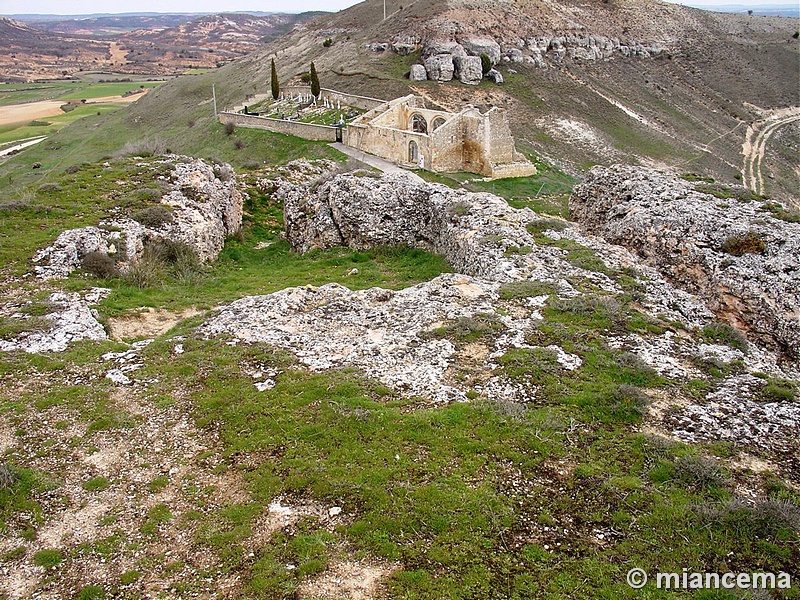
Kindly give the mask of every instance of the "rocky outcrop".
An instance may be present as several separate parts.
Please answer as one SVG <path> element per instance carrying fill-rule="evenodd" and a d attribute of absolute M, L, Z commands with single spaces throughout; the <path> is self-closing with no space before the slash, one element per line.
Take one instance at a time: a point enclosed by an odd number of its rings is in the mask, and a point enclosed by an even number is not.
<path fill-rule="evenodd" d="M 690 183 L 648 168 L 623 166 L 593 168 L 583 183 L 576 187 L 570 200 L 570 211 L 586 230 L 632 250 L 678 285 L 700 295 L 718 315 L 750 333 L 751 337 L 781 350 L 794 359 L 800 357 L 800 224 L 786 222 L 773 217 L 756 202 L 739 202 L 735 198 L 721 200 L 710 194 L 698 192 Z"/>
<path fill-rule="evenodd" d="M 77 293 L 54 293 L 49 296 L 47 304 L 51 311 L 41 317 L 41 324 L 22 333 L 10 340 L 0 340 L 0 351 L 23 351 L 29 353 L 60 352 L 65 350 L 70 343 L 86 340 L 107 340 L 106 331 L 98 320 L 98 314 L 91 306 L 97 304 L 111 292 L 104 288 L 93 288 L 84 295 Z M 11 319 L 22 319 L 27 317 L 22 313 L 11 314 Z"/>
<path fill-rule="evenodd" d="M 426 41 L 423 47 L 422 53 L 424 57 L 428 57 L 438 55 L 450 55 L 454 57 L 461 56 L 459 57 L 467 56 L 467 52 L 463 46 L 454 40 L 449 40 L 434 38 Z"/>
<path fill-rule="evenodd" d="M 450 54 L 436 54 L 425 59 L 424 64 L 428 79 L 444 82 L 453 80 L 454 68 L 453 56 Z"/>
<path fill-rule="evenodd" d="M 478 57 L 482 54 L 486 54 L 489 58 L 492 64 L 496 64 L 500 61 L 502 56 L 500 44 L 491 37 L 467 37 L 458 39 L 461 45 L 469 55 Z"/>
<path fill-rule="evenodd" d="M 377 178 L 342 174 L 314 185 L 288 183 L 276 191 L 283 200 L 287 240 L 297 252 L 347 245 L 355 249 L 402 245 L 431 251 L 443 255 L 457 272 L 492 281 L 508 282 L 517 280 L 560 281 L 564 294 L 577 293 L 565 282 L 567 278 L 580 278 L 603 290 L 619 291 L 617 285 L 605 274 L 575 266 L 565 259 L 567 252 L 554 246 L 537 244 L 533 235 L 527 228 L 528 223 L 537 221 L 538 215 L 529 209 L 513 209 L 501 198 L 488 193 L 471 193 L 436 184 L 419 183 L 403 172 Z M 668 284 L 653 269 L 647 272 L 646 299 L 642 300 L 656 314 L 660 313 L 693 326 L 708 322 L 712 315 L 705 306 Z M 627 251 L 594 238 L 589 239 L 571 228 L 562 232 L 548 231 L 547 235 L 555 240 L 566 237 L 588 247 L 619 268 L 639 266 Z"/>
<path fill-rule="evenodd" d="M 513 45 L 502 45 L 490 36 L 461 36 L 456 39 L 440 37 L 432 37 L 422 42 L 422 53 L 424 58 L 441 57 L 457 58 L 469 56 L 478 57 L 482 54 L 486 54 L 494 66 L 501 62 L 514 64 L 527 63 L 544 69 L 549 64 L 560 65 L 566 60 L 586 62 L 619 58 L 636 58 L 643 59 L 657 57 L 666 52 L 668 44 L 660 42 L 646 42 L 592 34 L 553 33 L 530 36 L 519 40 Z M 391 45 L 397 54 L 406 55 L 417 48 L 418 40 L 408 42 Z M 429 69 L 428 78 L 443 81 L 449 81 L 449 79 L 432 76 Z"/>
<path fill-rule="evenodd" d="M 404 245 L 443 254 L 456 272 L 396 292 L 379 288 L 354 292 L 338 284 L 297 287 L 262 296 L 241 299 L 221 309 L 198 329 L 200 336 L 229 336 L 233 343 L 264 343 L 290 351 L 309 369 L 353 368 L 420 402 L 464 401 L 477 392 L 484 399 L 500 403 L 536 402 L 537 389 L 506 377 L 497 361 L 511 349 L 532 349 L 549 354 L 564 371 L 580 369 L 583 359 L 556 344 L 535 346 L 536 333 L 550 302 L 579 302 L 588 289 L 599 290 L 608 299 L 626 294 L 606 272 L 623 270 L 636 278 L 640 295 L 636 305 L 648 314 L 683 324 L 687 331 L 651 333 L 603 330 L 596 333 L 609 348 L 633 357 L 669 380 L 682 383 L 702 376 L 703 364 L 742 364 L 748 371 L 797 380 L 799 371 L 776 364 L 775 355 L 751 343 L 748 353 L 726 346 L 709 344 L 686 333 L 710 323 L 715 316 L 695 297 L 670 285 L 656 270 L 641 263 L 628 250 L 583 233 L 564 222 L 545 221 L 544 236 L 559 244 L 543 244 L 527 227 L 543 221 L 529 209 L 516 210 L 492 194 L 466 192 L 432 184 L 418 183 L 402 172 L 375 178 L 344 174 L 309 182 L 285 182 L 274 193 L 284 201 L 287 239 L 298 252 L 344 245 L 356 249 Z M 789 402 L 774 402 L 759 408 L 758 419 L 750 422 L 749 446 L 783 452 L 800 431 L 797 412 Z M 722 392 L 712 388 L 706 397 L 665 410 L 657 417 L 674 435 L 688 439 L 710 439 L 712 427 L 725 427 L 714 414 Z M 467 347 L 437 333 L 450 323 L 488 323 L 494 333 Z M 553 293 L 510 302 L 502 298 L 505 284 L 540 283 Z M 564 247 L 591 248 L 605 266 L 597 271 L 574 264 Z M 750 400 L 725 399 L 728 412 L 743 416 Z M 773 431 L 780 430 L 767 445 L 754 441 L 758 431 Z M 744 421 L 724 430 L 734 435 L 745 427 Z M 455 373 L 470 373 L 466 380 Z"/>
<path fill-rule="evenodd" d="M 188 244 L 202 262 L 214 260 L 222 249 L 227 236 L 237 231 L 241 225 L 243 196 L 237 188 L 235 175 L 230 165 L 210 165 L 201 160 L 174 156 L 168 159 L 174 166 L 169 183 L 170 188 L 161 199 L 161 206 L 168 207 L 170 218 L 161 223 L 145 225 L 131 218 L 110 219 L 101 222 L 99 227 L 92 226 L 62 232 L 51 246 L 40 251 L 34 258 L 35 272 L 42 278 L 64 278 L 81 266 L 84 258 L 88 253 L 99 252 L 114 257 L 122 268 L 141 257 L 144 247 L 151 240 L 168 240 Z"/>
<path fill-rule="evenodd" d="M 467 57 L 454 57 L 453 61 L 454 65 L 454 75 L 460 82 L 471 85 L 478 85 L 483 78 L 482 65 L 480 57 L 469 56 Z"/>
<path fill-rule="evenodd" d="M 415 36 L 405 35 L 406 36 L 400 35 L 391 42 L 391 47 L 392 51 L 401 56 L 407 56 L 416 50 L 420 42 L 419 37 Z"/>

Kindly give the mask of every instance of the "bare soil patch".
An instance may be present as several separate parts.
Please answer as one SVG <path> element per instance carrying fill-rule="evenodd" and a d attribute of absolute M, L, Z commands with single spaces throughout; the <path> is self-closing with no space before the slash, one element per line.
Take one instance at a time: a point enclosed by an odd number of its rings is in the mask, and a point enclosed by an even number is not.
<path fill-rule="evenodd" d="M 346 560 L 330 564 L 329 569 L 313 580 L 303 583 L 299 588 L 300 598 L 323 600 L 376 600 L 387 597 L 384 584 L 386 578 L 400 566 L 375 562 L 357 562 Z"/>
<path fill-rule="evenodd" d="M 109 333 L 112 338 L 119 341 L 141 338 L 156 337 L 166 332 L 182 320 L 200 314 L 196 308 L 188 308 L 180 312 L 173 312 L 162 309 L 157 309 L 149 307 L 144 307 L 139 309 L 135 309 L 131 313 L 117 317 L 110 318 L 107 323 Z"/>

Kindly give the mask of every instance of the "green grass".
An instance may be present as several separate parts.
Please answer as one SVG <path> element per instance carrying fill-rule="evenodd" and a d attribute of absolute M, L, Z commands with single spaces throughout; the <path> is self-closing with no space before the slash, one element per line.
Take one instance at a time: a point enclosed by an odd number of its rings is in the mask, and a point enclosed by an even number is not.
<path fill-rule="evenodd" d="M 774 527 L 751 519 L 747 527 L 729 529 L 727 517 L 704 520 L 732 496 L 728 480 L 699 458 L 680 458 L 694 452 L 680 444 L 653 444 L 630 427 L 640 422 L 647 389 L 665 383 L 646 366 L 586 338 L 593 324 L 565 318 L 558 341 L 580 355 L 585 364 L 576 372 L 565 372 L 549 351 L 512 350 L 499 361 L 511 378 L 543 390 L 536 403 L 511 416 L 507 406 L 478 402 L 409 410 L 413 400 L 403 399 L 381 385 L 348 372 L 305 373 L 285 354 L 260 345 L 231 348 L 218 341 L 185 340 L 185 354 L 157 367 L 159 355 L 169 352 L 169 343 L 157 341 L 146 349 L 145 372 L 160 375 L 163 394 L 182 387 L 186 369 L 196 374 L 191 392 L 199 425 L 219 433 L 225 454 L 235 458 L 249 488 L 253 502 L 229 506 L 199 518 L 198 541 L 222 552 L 225 569 L 236 571 L 246 564 L 245 597 L 282 597 L 337 557 L 343 543 L 355 553 L 398 562 L 402 567 L 389 578 L 390 597 L 437 598 L 494 597 L 639 598 L 623 581 L 630 563 L 654 572 L 687 564 L 710 570 L 734 568 L 728 553 L 734 552 L 739 565 L 758 564 L 772 570 L 788 569 L 795 555 L 783 520 Z M 354 518 L 331 532 L 311 517 L 290 530 L 277 533 L 249 560 L 246 555 L 253 524 L 276 494 L 286 498 L 313 498 L 327 505 L 338 505 Z M 280 371 L 275 389 L 257 392 L 246 369 L 253 361 Z M 616 532 L 599 545 L 594 538 L 595 531 Z M 560 321 L 548 318 L 552 342 Z"/>
<path fill-rule="evenodd" d="M 68 100 L 80 100 L 85 99 L 90 100 L 103 97 L 112 96 L 121 96 L 126 93 L 138 90 L 141 88 L 150 89 L 159 86 L 163 82 L 109 82 L 105 83 L 99 83 L 79 84 L 71 89 L 69 92 L 59 97 L 59 99 Z"/>
<path fill-rule="evenodd" d="M 33 561 L 35 565 L 47 568 L 54 567 L 61 563 L 63 559 L 63 555 L 61 551 L 54 549 L 44 549 L 35 553 L 33 557 Z"/>
<path fill-rule="evenodd" d="M 47 475 L 32 469 L 15 467 L 4 461 L 3 466 L 11 472 L 14 481 L 10 487 L 0 486 L 0 533 L 5 534 L 11 531 L 23 532 L 27 527 L 38 524 L 42 518 L 42 506 L 36 498 L 38 494 L 54 487 L 54 481 Z M 30 522 L 23 523 L 15 521 L 12 516 L 24 512 L 31 516 Z M 0 398 L 0 415 L 4 412 L 1 405 L 2 398 Z"/>
<path fill-rule="evenodd" d="M 57 99 L 65 103 L 76 100 L 88 100 L 89 104 L 82 104 L 67 112 L 49 117 L 40 118 L 36 121 L 26 121 L 0 126 L 0 147 L 33 137 L 44 136 L 51 136 L 68 125 L 88 116 L 101 116 L 122 108 L 125 104 L 115 103 L 91 104 L 93 99 L 109 96 L 121 96 L 127 92 L 138 89 L 142 86 L 152 89 L 161 82 L 127 83 L 59 83 L 43 85 L 24 85 L 0 84 L 0 106 L 5 106 L 41 100 Z"/>
<path fill-rule="evenodd" d="M 531 159 L 538 171 L 536 175 L 529 177 L 499 179 L 490 181 L 472 181 L 480 176 L 472 173 L 436 173 L 428 171 L 416 172 L 427 181 L 446 185 L 453 188 L 462 188 L 475 192 L 490 192 L 507 200 L 512 207 L 519 208 L 527 207 L 537 212 L 569 219 L 568 199 L 572 189 L 577 180 L 542 159 L 532 156 Z"/>
<path fill-rule="evenodd" d="M 77 272 L 65 285 L 77 290 L 100 284 L 110 287 L 113 293 L 102 304 L 104 313 L 110 315 L 139 306 L 158 306 L 175 309 L 191 306 L 205 308 L 246 295 L 270 293 L 294 285 L 321 285 L 335 280 L 355 290 L 379 285 L 393 289 L 429 279 L 450 268 L 442 259 L 420 250 L 405 248 L 383 248 L 361 252 L 340 248 L 300 255 L 293 252 L 285 241 L 279 238 L 282 225 L 281 207 L 270 198 L 252 190 L 241 235 L 228 241 L 219 259 L 190 278 L 164 277 L 149 287 L 141 288 L 123 279 L 100 280 Z M 0 209 L 1 234 L 0 261 L 10 271 L 20 274 L 30 269 L 29 261 L 37 249 L 49 245 L 63 229 L 95 224 L 115 206 L 131 216 L 154 201 L 149 194 L 142 194 L 142 190 L 160 189 L 158 177 L 167 171 L 157 165 L 143 168 L 134 160 L 122 159 L 105 168 L 101 165 L 89 165 L 72 174 L 64 174 L 58 181 L 57 188 L 24 195 L 11 209 Z M 125 185 L 108 186 L 109 181 L 128 181 Z M 267 248 L 256 248 L 258 243 L 271 242 Z M 83 200 L 91 196 L 94 202 L 88 207 Z M 24 229 L 30 232 L 24 236 L 17 234 Z M 16 322 L 8 322 L 7 327 L 19 326 Z M 357 274 L 347 275 L 355 267 Z"/>
<path fill-rule="evenodd" d="M 100 476 L 88 480 L 82 484 L 83 489 L 90 491 L 101 491 L 107 489 L 111 485 L 107 478 Z"/>

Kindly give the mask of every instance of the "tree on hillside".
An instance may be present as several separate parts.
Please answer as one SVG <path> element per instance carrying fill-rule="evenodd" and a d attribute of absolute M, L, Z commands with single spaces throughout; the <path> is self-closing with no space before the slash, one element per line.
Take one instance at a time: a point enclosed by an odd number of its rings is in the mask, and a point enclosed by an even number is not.
<path fill-rule="evenodd" d="M 321 91 L 320 84 L 316 69 L 314 64 L 312 61 L 310 68 L 310 81 L 311 93 L 315 98 L 319 97 Z"/>
<path fill-rule="evenodd" d="M 273 57 L 271 64 L 271 91 L 273 99 L 276 100 L 278 99 L 280 90 L 278 77 L 275 62 Z"/>

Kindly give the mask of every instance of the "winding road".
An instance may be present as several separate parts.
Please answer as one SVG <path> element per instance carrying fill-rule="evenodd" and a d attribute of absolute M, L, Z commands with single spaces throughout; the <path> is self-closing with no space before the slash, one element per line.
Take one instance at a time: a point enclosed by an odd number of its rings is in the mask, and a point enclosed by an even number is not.
<path fill-rule="evenodd" d="M 800 106 L 764 111 L 764 118 L 754 122 L 748 127 L 742 150 L 744 157 L 742 172 L 743 184 L 754 193 L 763 195 L 766 191 L 762 172 L 762 166 L 767 144 L 770 138 L 777 130 L 786 125 L 800 120 Z"/>

